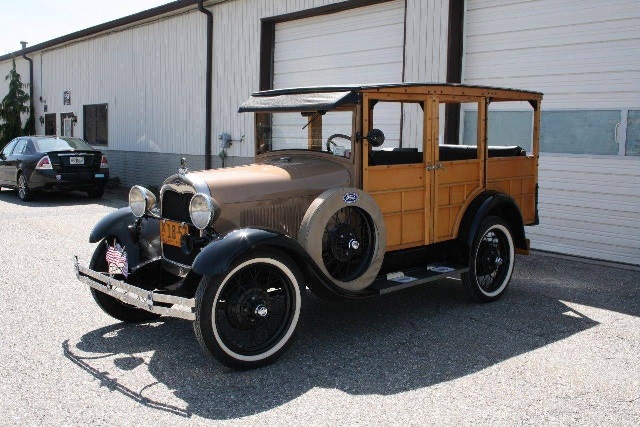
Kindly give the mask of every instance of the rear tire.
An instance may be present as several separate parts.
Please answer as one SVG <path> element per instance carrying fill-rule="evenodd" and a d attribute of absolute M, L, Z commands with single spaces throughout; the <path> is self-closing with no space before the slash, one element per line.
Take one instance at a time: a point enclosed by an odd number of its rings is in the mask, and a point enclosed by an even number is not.
<path fill-rule="evenodd" d="M 18 194 L 19 198 L 23 201 L 30 201 L 34 199 L 33 191 L 29 188 L 26 176 L 23 172 L 19 172 L 17 179 L 17 184 Z"/>
<path fill-rule="evenodd" d="M 300 314 L 301 298 L 302 276 L 296 264 L 290 257 L 276 250 L 254 252 L 236 261 L 227 273 L 214 277 L 203 276 L 196 293 L 196 319 L 194 323 L 194 331 L 202 348 L 227 367 L 238 369 L 252 369 L 272 363 L 284 353 L 291 343 Z"/>
<path fill-rule="evenodd" d="M 139 323 L 154 320 L 160 318 L 159 314 L 152 313 L 145 311 L 124 303 L 108 295 L 94 289 L 90 288 L 91 293 L 96 303 L 105 313 L 118 320 L 129 323 Z M 105 258 L 106 254 L 106 245 L 104 239 L 98 245 L 92 257 L 90 264 L 90 268 L 95 271 L 104 273 L 108 271 L 108 265 Z M 123 281 L 125 277 L 115 277 Z"/>
<path fill-rule="evenodd" d="M 105 187 L 104 186 L 101 186 L 97 187 L 87 191 L 88 197 L 94 199 L 98 199 L 103 197 L 105 191 Z"/>
<path fill-rule="evenodd" d="M 491 216 L 486 218 L 479 229 L 470 252 L 469 267 L 469 272 L 461 275 L 461 279 L 470 298 L 477 302 L 485 303 L 499 299 L 506 289 L 512 276 L 515 258 L 514 244 L 511 231 L 507 223 L 501 217 Z"/>

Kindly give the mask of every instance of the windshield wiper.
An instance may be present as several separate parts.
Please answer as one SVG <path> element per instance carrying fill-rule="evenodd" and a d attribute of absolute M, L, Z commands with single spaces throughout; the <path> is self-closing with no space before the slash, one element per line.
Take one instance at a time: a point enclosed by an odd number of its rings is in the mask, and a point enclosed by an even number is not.
<path fill-rule="evenodd" d="M 320 116 L 325 115 L 326 113 L 326 111 L 324 111 L 320 110 L 313 114 L 312 118 L 308 121 L 306 125 L 305 125 L 300 129 L 304 130 L 307 127 L 315 120 Z M 301 113 L 304 115 L 305 115 L 305 113 Z"/>

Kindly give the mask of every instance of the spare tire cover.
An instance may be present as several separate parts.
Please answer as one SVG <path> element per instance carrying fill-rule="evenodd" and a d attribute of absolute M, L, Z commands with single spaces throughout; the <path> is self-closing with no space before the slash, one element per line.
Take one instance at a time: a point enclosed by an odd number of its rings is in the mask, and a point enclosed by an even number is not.
<path fill-rule="evenodd" d="M 308 209 L 302 221 L 297 241 L 302 245 L 324 274 L 334 282 L 338 287 L 351 291 L 360 291 L 371 284 L 380 270 L 384 256 L 386 245 L 386 231 L 382 214 L 375 200 L 367 193 L 362 190 L 350 187 L 339 187 L 325 191 L 316 198 Z M 328 270 L 323 257 L 323 238 L 327 250 L 327 239 L 332 230 L 325 230 L 330 223 L 334 223 L 334 215 L 344 208 L 356 208 L 356 212 L 365 216 L 367 220 L 365 225 L 369 232 L 370 239 L 363 239 L 362 245 L 358 241 L 347 248 L 337 249 L 343 254 L 362 257 L 362 268 L 355 273 L 356 277 L 349 277 L 348 281 L 337 279 Z"/>

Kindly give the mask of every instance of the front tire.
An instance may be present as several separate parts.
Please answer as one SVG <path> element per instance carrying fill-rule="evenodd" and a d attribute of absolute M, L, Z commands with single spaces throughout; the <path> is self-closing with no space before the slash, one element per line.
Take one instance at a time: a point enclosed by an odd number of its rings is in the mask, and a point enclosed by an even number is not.
<path fill-rule="evenodd" d="M 284 353 L 290 344 L 300 316 L 302 276 L 297 266 L 291 258 L 276 250 L 253 252 L 234 263 L 227 273 L 214 277 L 203 276 L 196 293 L 196 319 L 194 323 L 195 334 L 202 348 L 226 366 L 235 369 L 251 369 L 272 363 Z"/>
<path fill-rule="evenodd" d="M 462 281 L 470 298 L 478 303 L 491 302 L 499 299 L 506 289 L 512 276 L 515 258 L 515 253 L 512 233 L 508 225 L 502 218 L 491 216 L 484 220 L 475 238 L 470 252 L 469 267 L 469 272 L 461 275 Z"/>
<path fill-rule="evenodd" d="M 108 295 L 94 289 L 90 288 L 91 293 L 94 300 L 103 311 L 110 316 L 118 320 L 129 323 L 138 323 L 150 321 L 158 319 L 161 315 L 145 311 L 124 303 Z M 95 271 L 105 273 L 109 270 L 106 260 L 106 248 L 105 239 L 98 244 L 90 262 L 90 268 Z M 125 277 L 115 277 L 123 281 Z"/>

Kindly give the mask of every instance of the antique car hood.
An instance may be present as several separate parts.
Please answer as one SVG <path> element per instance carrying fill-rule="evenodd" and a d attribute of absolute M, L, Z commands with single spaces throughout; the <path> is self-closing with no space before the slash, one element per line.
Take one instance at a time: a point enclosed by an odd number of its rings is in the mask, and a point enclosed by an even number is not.
<path fill-rule="evenodd" d="M 311 159 L 291 156 L 290 160 L 278 160 L 265 163 L 202 171 L 188 173 L 186 177 L 205 182 L 209 188 L 212 197 L 221 204 L 239 203 L 265 200 L 284 199 L 303 196 L 316 195 L 329 188 L 344 185 L 350 185 L 351 179 L 349 172 L 345 167 L 336 162 L 319 159 Z"/>

